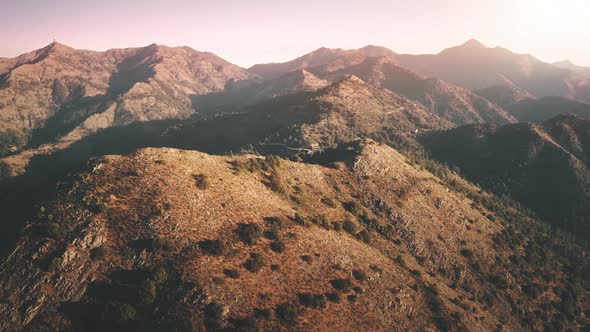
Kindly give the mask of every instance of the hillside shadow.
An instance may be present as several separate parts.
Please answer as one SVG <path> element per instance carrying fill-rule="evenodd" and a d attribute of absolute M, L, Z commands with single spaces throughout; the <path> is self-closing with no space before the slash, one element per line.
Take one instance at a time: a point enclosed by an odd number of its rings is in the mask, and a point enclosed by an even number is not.
<path fill-rule="evenodd" d="M 107 95 L 113 97 L 126 93 L 137 83 L 142 82 L 146 82 L 156 74 L 152 67 L 153 63 L 151 62 L 145 61 L 146 57 L 150 56 L 152 51 L 148 48 L 135 55 L 126 59 L 117 66 L 117 71 L 113 73 L 109 81 L 109 86 L 107 91 Z"/>
<path fill-rule="evenodd" d="M 44 127 L 33 130 L 32 136 L 26 148 L 27 149 L 34 148 L 49 142 L 54 141 L 70 132 L 82 123 L 89 117 L 95 114 L 104 112 L 113 102 L 105 95 L 98 95 L 90 97 L 82 97 L 63 104 L 55 114 L 47 120 Z"/>
<path fill-rule="evenodd" d="M 144 147 L 166 147 L 200 151 L 210 154 L 220 154 L 238 153 L 244 150 L 265 154 L 275 154 L 285 157 L 292 156 L 295 152 L 285 148 L 285 145 L 277 145 L 263 144 L 270 142 L 284 142 L 283 138 L 297 136 L 296 129 L 297 125 L 318 121 L 319 108 L 311 106 L 291 108 L 290 105 L 299 105 L 302 95 L 267 102 L 245 113 L 235 114 L 215 115 L 187 120 L 163 120 L 135 123 L 130 125 L 106 128 L 50 155 L 38 155 L 32 158 L 24 175 L 0 183 L 0 204 L 2 216 L 0 238 L 0 255 L 5 255 L 6 251 L 13 247 L 20 231 L 25 223 L 33 220 L 43 202 L 54 199 L 59 186 L 67 187 L 71 181 L 69 175 L 79 172 L 87 163 L 90 158 L 111 154 L 126 155 Z M 297 141 L 288 144 L 298 145 Z"/>
<path fill-rule="evenodd" d="M 247 100 L 252 89 L 262 83 L 257 79 L 248 79 L 236 82 L 231 80 L 225 84 L 223 91 L 210 93 L 202 95 L 192 94 L 190 97 L 193 109 L 203 114 L 227 113 L 234 112 L 238 112 L 245 107 L 244 101 Z"/>
<path fill-rule="evenodd" d="M 2 218 L 0 224 L 0 256 L 4 256 L 14 245 L 22 228 L 27 222 L 32 221 L 39 210 L 40 204 L 55 198 L 60 186 L 67 185 L 70 181 L 68 174 L 82 170 L 90 158 L 111 154 L 128 154 L 140 148 L 152 146 L 156 147 L 165 145 L 161 138 L 164 130 L 178 121 L 166 120 L 132 124 L 134 125 L 108 128 L 75 143 L 68 148 L 56 152 L 50 155 L 38 155 L 31 160 L 26 173 L 13 179 L 6 180 L 0 183 L 0 206 Z"/>
<path fill-rule="evenodd" d="M 105 94 L 93 96 L 84 96 L 85 92 L 82 88 L 73 95 L 63 96 L 70 100 L 63 104 L 46 122 L 43 128 L 35 129 L 29 142 L 26 148 L 34 148 L 46 143 L 54 141 L 70 132 L 80 125 L 92 115 L 101 113 L 107 110 L 116 101 L 118 97 L 127 92 L 137 83 L 146 81 L 155 74 L 151 63 L 143 60 L 150 55 L 150 49 L 147 49 L 127 59 L 118 65 L 116 70 L 109 79 L 109 85 Z"/>

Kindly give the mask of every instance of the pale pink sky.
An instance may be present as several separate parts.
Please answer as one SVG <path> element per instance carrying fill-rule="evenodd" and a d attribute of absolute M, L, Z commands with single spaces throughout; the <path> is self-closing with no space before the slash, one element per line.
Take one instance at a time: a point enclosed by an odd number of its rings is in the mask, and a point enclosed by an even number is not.
<path fill-rule="evenodd" d="M 547 62 L 569 59 L 581 65 L 590 66 L 590 2 L 583 0 L 415 0 L 411 2 L 398 0 L 304 0 L 292 1 L 270 0 L 99 0 L 0 0 L 0 56 L 10 57 L 39 48 L 51 42 L 54 35 L 63 43 L 78 48 L 97 50 L 146 45 L 154 43 L 176 46 L 186 45 L 201 51 L 211 51 L 236 64 L 247 67 L 255 63 L 286 61 L 320 47 L 358 48 L 369 44 L 385 46 L 399 53 L 435 53 L 447 47 L 460 44 L 473 37 L 490 46 L 502 46 L 520 53 L 530 53 Z"/>

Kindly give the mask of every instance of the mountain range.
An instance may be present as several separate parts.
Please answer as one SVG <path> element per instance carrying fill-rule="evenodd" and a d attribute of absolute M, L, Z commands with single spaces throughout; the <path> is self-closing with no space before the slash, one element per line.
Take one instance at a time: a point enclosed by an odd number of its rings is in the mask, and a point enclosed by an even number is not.
<path fill-rule="evenodd" d="M 1 152 L 8 153 L 24 147 L 33 147 L 71 135 L 73 139 L 106 127 L 127 124 L 138 121 L 146 121 L 173 118 L 188 118 L 195 112 L 191 100 L 192 96 L 224 90 L 226 83 L 250 78 L 254 75 L 210 53 L 196 51 L 189 48 L 175 48 L 153 45 L 142 48 L 112 50 L 105 52 L 97 52 L 77 50 L 58 43 L 52 43 L 47 47 L 6 61 L 0 73 L 0 95 L 2 142 Z"/>
<path fill-rule="evenodd" d="M 241 68 L 213 54 L 184 47 L 149 46 L 100 52 L 79 50 L 57 43 L 12 59 L 0 58 L 0 205 L 3 209 L 0 238 L 0 330 L 54 331 L 351 330 L 515 330 L 582 330 L 590 325 L 590 261 L 587 254 L 590 229 L 590 79 L 586 68 L 566 62 L 551 64 L 498 47 L 492 49 L 474 40 L 432 55 L 406 55 L 375 45 L 353 50 L 321 48 L 288 62 Z"/>

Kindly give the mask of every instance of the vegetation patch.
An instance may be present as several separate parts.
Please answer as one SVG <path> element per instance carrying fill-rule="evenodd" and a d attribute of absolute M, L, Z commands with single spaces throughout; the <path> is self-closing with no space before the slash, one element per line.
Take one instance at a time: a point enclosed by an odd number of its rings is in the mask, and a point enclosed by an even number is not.
<path fill-rule="evenodd" d="M 351 280 L 347 278 L 337 278 L 339 279 L 334 279 L 330 281 L 330 283 L 334 289 L 344 292 L 347 292 L 351 290 L 353 285 Z"/>
<path fill-rule="evenodd" d="M 326 302 L 325 298 L 323 294 L 300 293 L 298 295 L 299 303 L 304 306 L 315 309 L 321 309 L 326 308 Z"/>
<path fill-rule="evenodd" d="M 259 272 L 265 265 L 265 262 L 261 254 L 257 253 L 251 253 L 249 259 L 244 263 L 244 267 L 249 271 L 255 273 Z"/>
<path fill-rule="evenodd" d="M 239 225 L 236 231 L 241 241 L 249 245 L 255 245 L 262 236 L 263 235 L 261 227 L 257 224 L 251 223 L 243 223 Z"/>
<path fill-rule="evenodd" d="M 203 174 L 198 174 L 193 176 L 196 185 L 198 189 L 203 190 L 207 189 L 209 186 L 209 181 L 207 176 Z"/>
<path fill-rule="evenodd" d="M 360 270 L 353 270 L 352 273 L 353 277 L 357 280 L 361 282 L 365 281 L 367 278 L 367 276 L 365 272 Z"/>
<path fill-rule="evenodd" d="M 370 232 L 365 229 L 355 235 L 355 236 L 358 240 L 367 244 L 369 244 L 373 241 L 372 240 Z"/>
<path fill-rule="evenodd" d="M 338 293 L 330 292 L 328 293 L 326 293 L 325 296 L 328 301 L 335 303 L 340 303 L 341 299 L 339 294 Z"/>
<path fill-rule="evenodd" d="M 283 180 L 279 173 L 275 171 L 274 171 L 267 177 L 268 183 L 268 187 L 275 192 L 282 194 L 284 194 L 286 191 L 285 185 Z"/>
<path fill-rule="evenodd" d="M 129 304 L 125 303 L 121 303 L 117 301 L 114 301 L 107 304 L 104 308 L 101 315 L 101 319 L 105 321 L 112 322 L 121 322 L 135 320 L 137 315 L 137 311 L 135 307 Z"/>
<path fill-rule="evenodd" d="M 342 227 L 345 231 L 351 234 L 355 234 L 357 230 L 357 226 L 352 220 L 348 219 L 346 219 L 343 224 Z"/>
<path fill-rule="evenodd" d="M 296 213 L 294 218 L 293 221 L 295 223 L 302 226 L 309 226 L 309 222 L 307 218 L 302 215 L 298 213 Z"/>
<path fill-rule="evenodd" d="M 93 248 L 90 252 L 90 256 L 93 261 L 97 261 L 104 260 L 106 257 L 108 253 L 108 250 L 103 246 L 99 246 L 101 247 Z"/>
<path fill-rule="evenodd" d="M 215 302 L 211 302 L 205 306 L 204 311 L 204 324 L 207 330 L 216 331 L 221 328 L 224 316 L 224 309 L 222 305 Z"/>
<path fill-rule="evenodd" d="M 208 240 L 203 240 L 198 243 L 200 249 L 206 254 L 214 256 L 218 256 L 223 255 L 226 251 L 228 246 L 227 245 L 225 241 L 219 239 L 215 240 L 210 240 L 206 239 Z"/>
<path fill-rule="evenodd" d="M 277 216 L 273 217 L 268 217 L 264 218 L 264 221 L 270 226 L 274 228 L 280 228 L 278 229 L 285 227 L 286 224 L 287 226 L 288 219 L 287 217 L 281 216 Z"/>
<path fill-rule="evenodd" d="M 275 315 L 277 319 L 281 325 L 290 326 L 294 325 L 297 321 L 298 315 L 293 305 L 289 303 L 281 303 L 276 306 L 275 311 Z"/>
<path fill-rule="evenodd" d="M 273 241 L 270 246 L 273 251 L 278 253 L 282 253 L 285 249 L 285 245 L 283 241 L 281 240 L 275 240 L 277 241 Z"/>
<path fill-rule="evenodd" d="M 240 277 L 240 273 L 239 270 L 233 269 L 225 269 L 224 272 L 224 274 L 230 278 L 235 279 L 239 278 Z"/>

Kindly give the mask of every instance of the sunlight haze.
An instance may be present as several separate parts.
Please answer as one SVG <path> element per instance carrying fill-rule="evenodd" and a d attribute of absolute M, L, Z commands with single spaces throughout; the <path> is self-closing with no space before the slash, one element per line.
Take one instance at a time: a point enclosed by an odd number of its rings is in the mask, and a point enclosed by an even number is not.
<path fill-rule="evenodd" d="M 388 47 L 398 53 L 436 53 L 445 48 L 460 44 L 473 37 L 490 47 L 501 46 L 520 53 L 529 53 L 547 62 L 570 60 L 577 64 L 590 66 L 590 28 L 588 23 L 590 4 L 582 0 L 548 1 L 521 0 L 477 1 L 458 0 L 450 1 L 419 0 L 410 5 L 403 1 L 372 0 L 348 4 L 336 0 L 320 1 L 279 2 L 266 0 L 244 1 L 219 0 L 215 2 L 179 0 L 121 1 L 108 0 L 83 2 L 70 0 L 41 1 L 25 0 L 4 0 L 0 6 L 0 41 L 0 57 L 11 57 L 36 49 L 51 42 L 55 36 L 60 42 L 75 48 L 98 50 L 147 45 L 153 43 L 175 46 L 189 46 L 200 51 L 211 51 L 245 68 L 256 63 L 285 61 L 320 47 L 341 48 L 357 48 L 370 44 Z"/>

